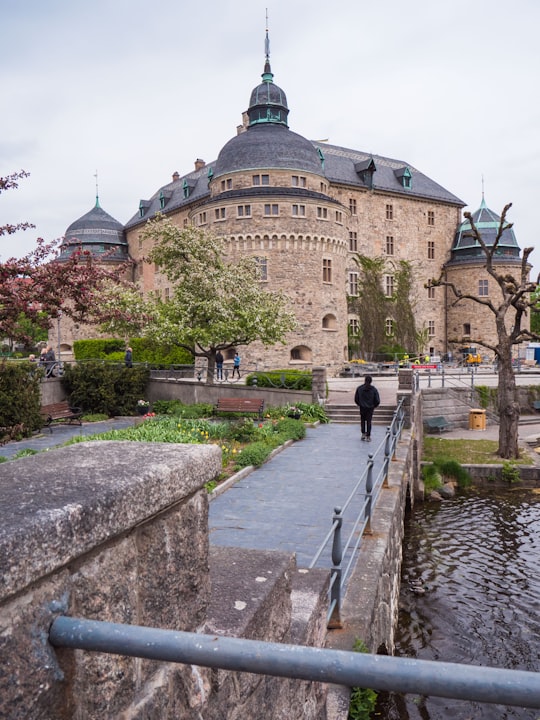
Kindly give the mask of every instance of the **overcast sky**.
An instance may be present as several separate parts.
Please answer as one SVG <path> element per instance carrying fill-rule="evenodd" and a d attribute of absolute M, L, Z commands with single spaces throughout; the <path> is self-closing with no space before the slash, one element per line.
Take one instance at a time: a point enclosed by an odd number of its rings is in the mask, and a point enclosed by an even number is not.
<path fill-rule="evenodd" d="M 334 0 L 207 0 L 200 2 L 181 0 L 91 0 L 0 0 L 0 103 L 0 176 L 24 169 L 32 175 L 0 198 L 0 224 L 32 221 L 37 228 L 0 240 L 0 259 L 28 253 L 38 236 L 51 240 L 62 236 L 69 225 L 94 206 L 96 169 L 101 207 L 123 224 L 137 212 L 140 198 L 148 198 L 178 170 L 181 175 L 193 169 L 195 159 L 215 160 L 222 146 L 235 134 L 253 88 L 259 83 L 264 61 L 265 7 L 269 15 L 271 62 L 274 80 L 288 95 L 290 129 L 306 137 L 397 159 L 417 168 L 463 200 L 472 212 L 481 202 L 483 176 L 487 206 L 499 213 L 507 202 L 514 203 L 509 215 L 521 247 L 536 245 L 540 140 L 539 51 L 540 3 L 536 0 L 408 0 Z M 531 257 L 536 273 L 540 268 L 540 247 Z"/>

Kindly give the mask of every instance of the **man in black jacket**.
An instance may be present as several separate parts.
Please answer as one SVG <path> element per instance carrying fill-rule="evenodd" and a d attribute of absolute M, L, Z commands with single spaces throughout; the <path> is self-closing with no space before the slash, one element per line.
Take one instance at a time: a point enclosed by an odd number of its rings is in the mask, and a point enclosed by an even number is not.
<path fill-rule="evenodd" d="M 366 374 L 363 385 L 357 387 L 355 394 L 354 402 L 360 409 L 362 440 L 370 442 L 371 438 L 372 419 L 375 408 L 379 406 L 380 402 L 380 397 L 377 389 L 372 384 L 372 377 Z"/>

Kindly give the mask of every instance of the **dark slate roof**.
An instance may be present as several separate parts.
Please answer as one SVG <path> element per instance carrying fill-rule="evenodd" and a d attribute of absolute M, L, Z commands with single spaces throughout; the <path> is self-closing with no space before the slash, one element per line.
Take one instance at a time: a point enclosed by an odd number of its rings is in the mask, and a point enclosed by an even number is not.
<path fill-rule="evenodd" d="M 450 263 L 473 261 L 485 255 L 479 244 L 471 233 L 471 222 L 467 217 L 461 224 L 457 230 L 452 248 Z M 483 197 L 480 208 L 470 215 L 482 238 L 488 247 L 494 244 L 500 225 L 501 217 L 488 208 Z M 506 261 L 519 258 L 520 249 L 513 229 L 508 222 L 508 226 L 503 230 L 494 259 L 502 259 Z"/>
<path fill-rule="evenodd" d="M 323 153 L 325 175 L 331 182 L 361 187 L 369 187 L 368 177 L 360 171 L 369 167 L 372 160 L 376 168 L 373 174 L 373 189 L 452 204 L 462 207 L 466 205 L 463 201 L 429 178 L 411 165 L 401 160 L 392 159 L 325 143 L 316 142 L 312 144 Z M 405 189 L 394 171 L 402 171 L 407 167 L 411 174 L 411 189 Z"/>
<path fill-rule="evenodd" d="M 215 167 L 214 176 L 219 177 L 238 170 L 285 169 L 296 171 L 323 174 L 319 157 L 316 150 L 310 141 L 281 125 L 269 124 L 250 127 L 227 142 L 220 152 Z"/>
<path fill-rule="evenodd" d="M 123 225 L 107 213 L 100 207 L 98 198 L 96 198 L 96 205 L 87 213 L 71 224 L 66 231 L 64 238 L 60 246 L 59 261 L 67 260 L 75 250 L 82 248 L 99 255 L 104 255 L 107 261 L 125 260 L 128 254 L 128 246 Z"/>
<path fill-rule="evenodd" d="M 301 172 L 311 172 L 325 176 L 331 182 L 361 188 L 371 187 L 369 175 L 372 174 L 372 189 L 416 198 L 437 201 L 462 207 L 466 206 L 464 202 L 412 166 L 405 162 L 329 144 L 310 141 L 282 126 L 269 124 L 254 126 L 234 137 L 222 148 L 217 160 L 162 187 L 147 202 L 144 217 L 137 213 L 126 223 L 126 228 L 135 226 L 161 211 L 166 213 L 209 196 L 208 183 L 208 172 L 217 177 L 234 171 L 247 170 L 259 170 L 277 168 Z M 404 188 L 398 175 L 406 167 L 411 173 L 411 188 Z M 160 194 L 171 197 L 161 209 Z M 190 187 L 189 197 L 184 197 L 184 180 Z M 323 155 L 323 165 L 319 156 L 318 149 Z M 284 188 L 274 188 L 273 192 L 279 192 Z"/>

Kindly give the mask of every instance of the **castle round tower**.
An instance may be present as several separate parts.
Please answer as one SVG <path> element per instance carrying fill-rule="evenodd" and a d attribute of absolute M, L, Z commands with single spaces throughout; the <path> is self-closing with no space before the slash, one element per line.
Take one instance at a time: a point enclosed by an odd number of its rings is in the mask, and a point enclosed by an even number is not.
<path fill-rule="evenodd" d="M 445 279 L 453 284 L 461 293 L 491 301 L 496 307 L 500 301 L 500 291 L 495 279 L 486 272 L 486 256 L 477 240 L 473 237 L 470 219 L 465 219 L 458 227 L 451 250 L 450 260 L 445 264 L 444 271 Z M 474 300 L 465 299 L 455 304 L 455 296 L 451 289 L 447 287 L 447 321 L 448 347 L 456 352 L 460 347 L 470 344 L 485 342 L 490 345 L 497 344 L 497 335 L 493 312 Z M 503 231 L 493 258 L 494 267 L 498 273 L 511 275 L 519 279 L 521 268 L 520 248 L 517 242 L 513 228 L 509 224 Z M 487 207 L 483 196 L 481 205 L 472 215 L 472 219 L 486 245 L 491 248 L 494 244 L 500 225 L 501 218 Z M 512 308 L 505 317 L 510 328 L 513 321 Z M 480 346 L 479 352 L 484 355 L 489 351 L 483 351 Z"/>

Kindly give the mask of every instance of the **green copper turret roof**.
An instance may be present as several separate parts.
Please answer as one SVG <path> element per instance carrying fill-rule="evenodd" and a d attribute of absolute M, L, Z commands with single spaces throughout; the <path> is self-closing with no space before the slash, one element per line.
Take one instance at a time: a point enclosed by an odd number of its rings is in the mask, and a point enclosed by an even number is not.
<path fill-rule="evenodd" d="M 457 230 L 452 248 L 451 262 L 470 261 L 484 255 L 479 244 L 472 234 L 472 228 L 470 220 L 466 217 Z M 494 212 L 488 208 L 483 195 L 481 205 L 472 215 L 472 219 L 482 238 L 488 247 L 494 244 L 500 224 L 501 218 Z M 497 250 L 494 258 L 519 258 L 520 250 L 512 227 L 507 223 L 499 241 Z"/>
<path fill-rule="evenodd" d="M 261 124 L 276 124 L 288 127 L 287 118 L 289 111 L 286 96 L 283 90 L 274 84 L 270 63 L 269 37 L 267 29 L 265 40 L 265 62 L 262 77 L 263 82 L 252 91 L 248 110 L 249 128 Z"/>

